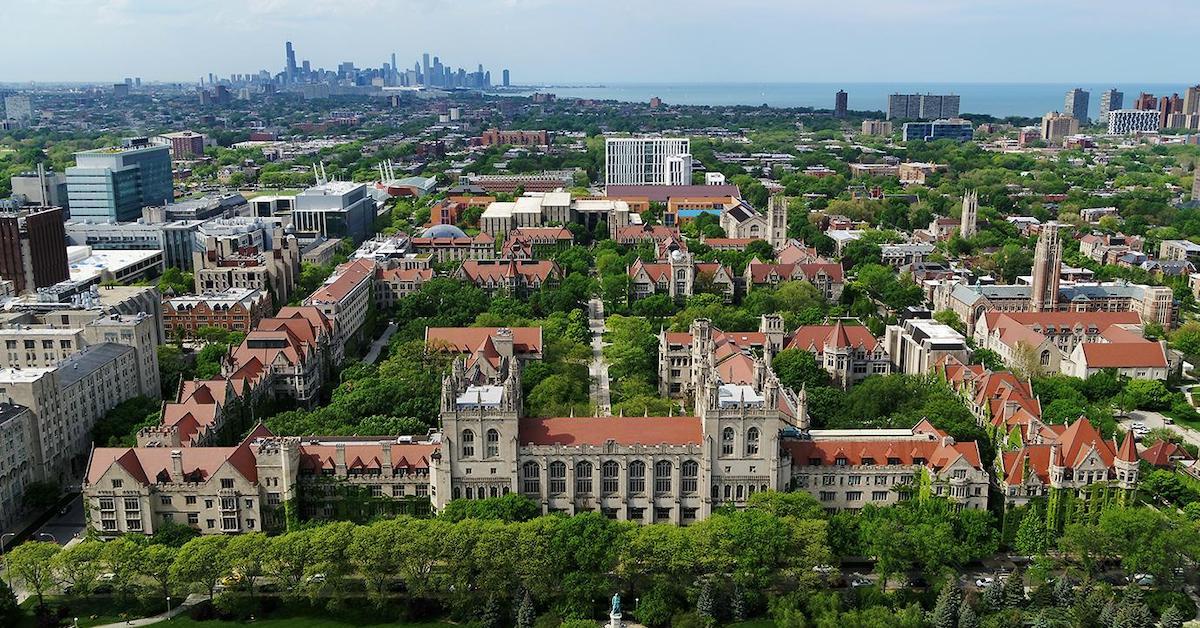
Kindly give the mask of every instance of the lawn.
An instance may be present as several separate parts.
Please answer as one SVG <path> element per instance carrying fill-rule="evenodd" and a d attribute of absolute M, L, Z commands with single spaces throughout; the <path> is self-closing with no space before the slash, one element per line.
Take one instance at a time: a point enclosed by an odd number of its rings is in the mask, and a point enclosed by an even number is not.
<path fill-rule="evenodd" d="M 82 628 L 124 621 L 127 619 L 144 617 L 146 614 L 131 611 L 124 616 L 115 611 L 115 602 L 110 598 L 87 598 L 72 600 L 58 596 L 46 596 L 46 604 L 52 609 L 67 608 L 66 617 L 72 619 L 79 617 L 78 625 Z M 36 598 L 30 598 L 21 605 L 26 612 L 26 617 L 16 626 L 20 628 L 36 626 L 33 610 L 36 605 Z M 162 612 L 165 608 L 148 613 Z"/>
<path fill-rule="evenodd" d="M 328 617 L 310 617 L 306 616 L 292 617 L 281 617 L 265 619 L 256 619 L 252 622 L 223 621 L 221 620 L 195 621 L 184 615 L 159 624 L 165 626 L 193 628 L 212 628 L 224 626 L 240 626 L 247 625 L 285 628 L 352 627 L 358 626 L 371 627 L 406 628 L 439 628 L 455 625 L 447 623 L 383 623 L 367 624 L 346 620 L 340 620 Z"/>

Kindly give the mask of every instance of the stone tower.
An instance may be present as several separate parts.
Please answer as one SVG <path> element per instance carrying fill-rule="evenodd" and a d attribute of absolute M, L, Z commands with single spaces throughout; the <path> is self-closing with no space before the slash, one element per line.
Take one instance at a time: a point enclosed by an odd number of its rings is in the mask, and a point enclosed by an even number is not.
<path fill-rule="evenodd" d="M 1032 270 L 1032 290 L 1030 296 L 1029 311 L 1037 312 L 1046 311 L 1056 311 L 1058 307 L 1062 249 L 1059 233 L 1059 223 L 1050 222 L 1040 226 L 1040 234 L 1036 247 Z"/>
<path fill-rule="evenodd" d="M 781 195 L 774 195 L 769 200 L 767 211 L 767 240 L 776 251 L 780 250 L 786 245 L 787 239 L 788 209 L 787 197 Z"/>
<path fill-rule="evenodd" d="M 977 234 L 977 221 L 978 199 L 977 191 L 972 190 L 964 195 L 962 206 L 961 218 L 959 234 L 961 238 L 968 239 Z"/>

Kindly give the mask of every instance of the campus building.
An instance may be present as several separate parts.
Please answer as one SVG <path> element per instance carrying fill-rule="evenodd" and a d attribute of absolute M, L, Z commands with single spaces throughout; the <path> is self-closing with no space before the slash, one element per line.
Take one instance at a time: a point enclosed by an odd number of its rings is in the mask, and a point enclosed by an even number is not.
<path fill-rule="evenodd" d="M 692 181 L 692 158 L 690 152 L 690 140 L 686 138 L 640 137 L 628 137 L 622 138 L 610 137 L 605 139 L 605 185 L 690 185 Z"/>

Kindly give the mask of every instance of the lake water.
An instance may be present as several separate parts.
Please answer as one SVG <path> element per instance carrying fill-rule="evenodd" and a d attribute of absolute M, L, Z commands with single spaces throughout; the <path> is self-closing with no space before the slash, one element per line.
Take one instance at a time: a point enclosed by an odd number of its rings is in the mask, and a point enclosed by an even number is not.
<path fill-rule="evenodd" d="M 1131 108 L 1139 93 L 1148 92 L 1159 96 L 1185 92 L 1186 84 L 1135 84 L 972 83 L 629 83 L 607 83 L 593 86 L 545 86 L 523 92 L 541 91 L 567 97 L 635 102 L 647 102 L 655 95 L 668 104 L 703 105 L 766 105 L 774 107 L 810 107 L 832 109 L 836 92 L 841 88 L 848 93 L 848 106 L 853 111 L 886 111 L 888 95 L 894 93 L 914 93 L 957 94 L 961 97 L 960 110 L 962 114 L 979 113 L 1000 117 L 1012 115 L 1038 117 L 1049 111 L 1062 111 L 1067 90 L 1078 87 L 1090 91 L 1090 117 L 1098 117 L 1101 93 L 1112 87 L 1124 92 L 1124 108 Z"/>

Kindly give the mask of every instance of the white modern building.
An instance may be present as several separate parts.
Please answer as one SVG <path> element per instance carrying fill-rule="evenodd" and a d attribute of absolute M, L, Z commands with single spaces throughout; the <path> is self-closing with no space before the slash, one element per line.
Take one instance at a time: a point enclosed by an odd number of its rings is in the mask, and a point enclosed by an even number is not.
<path fill-rule="evenodd" d="M 1108 112 L 1108 127 L 1107 131 L 1109 135 L 1123 135 L 1141 132 L 1155 132 L 1159 131 L 1160 112 L 1156 110 L 1117 109 Z"/>
<path fill-rule="evenodd" d="M 690 185 L 692 178 L 692 158 L 690 152 L 690 140 L 686 138 L 641 137 L 606 138 L 605 153 L 605 185 Z"/>

